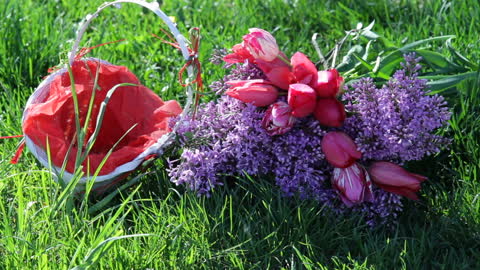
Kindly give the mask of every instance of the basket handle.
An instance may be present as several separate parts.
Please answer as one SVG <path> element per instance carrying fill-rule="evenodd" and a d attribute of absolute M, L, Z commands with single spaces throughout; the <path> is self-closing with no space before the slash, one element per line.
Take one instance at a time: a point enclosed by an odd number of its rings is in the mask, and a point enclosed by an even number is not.
<path fill-rule="evenodd" d="M 77 33 L 77 37 L 74 43 L 72 50 L 69 55 L 69 64 L 72 65 L 79 47 L 79 44 L 87 28 L 91 21 L 97 17 L 101 11 L 110 6 L 122 3 L 133 3 L 144 7 L 152 11 L 158 16 L 166 23 L 170 30 L 177 41 L 180 47 L 182 54 L 186 61 L 189 61 L 190 55 L 188 49 L 187 42 L 184 36 L 180 33 L 178 29 L 175 25 L 170 19 L 159 7 L 158 2 L 149 3 L 143 0 L 118 0 L 116 1 L 103 3 L 97 10 L 95 13 L 87 15 L 84 22 L 80 27 Z"/>
<path fill-rule="evenodd" d="M 150 3 L 143 0 L 116 0 L 118 1 L 107 2 L 103 3 L 97 10 L 95 13 L 87 15 L 84 21 L 78 30 L 76 39 L 73 45 L 72 51 L 69 54 L 69 65 L 72 65 L 75 59 L 75 56 L 78 50 L 80 42 L 90 22 L 97 17 L 101 11 L 110 6 L 123 3 L 131 3 L 139 5 L 148 9 L 153 12 L 165 22 L 179 45 L 182 55 L 187 63 L 190 59 L 190 55 L 187 44 L 187 39 L 181 34 L 176 26 L 170 19 L 159 7 L 158 2 L 152 2 Z M 193 100 L 193 89 L 189 84 L 186 88 L 187 100 L 182 112 L 179 117 L 179 119 L 173 128 L 172 132 L 163 135 L 157 142 L 158 147 L 157 150 L 157 155 L 162 154 L 165 147 L 170 144 L 178 128 L 189 113 Z M 190 79 L 194 77 L 194 71 L 192 66 L 187 66 L 187 73 Z"/>

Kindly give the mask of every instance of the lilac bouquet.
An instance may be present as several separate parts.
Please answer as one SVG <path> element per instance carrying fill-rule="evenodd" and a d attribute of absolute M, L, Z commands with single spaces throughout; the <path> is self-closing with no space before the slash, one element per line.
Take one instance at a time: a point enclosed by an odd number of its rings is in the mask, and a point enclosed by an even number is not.
<path fill-rule="evenodd" d="M 195 116 L 190 118 L 177 132 L 183 151 L 178 159 L 169 161 L 169 176 L 176 185 L 184 184 L 199 194 L 208 196 L 215 187 L 223 184 L 225 175 L 257 175 L 261 179 L 272 179 L 285 196 L 298 196 L 303 199 L 311 199 L 341 215 L 352 213 L 363 214 L 370 225 L 392 223 L 402 209 L 402 196 L 415 200 L 421 184 L 426 177 L 409 172 L 401 167 L 407 161 L 418 160 L 437 152 L 450 141 L 436 134 L 437 130 L 447 124 L 450 114 L 443 97 L 429 94 L 426 81 L 418 77 L 419 59 L 413 54 L 405 54 L 405 64 L 379 89 L 371 78 L 363 78 L 347 87 L 342 87 L 343 79 L 336 69 L 318 71 L 313 63 L 301 53 L 294 54 L 289 63 L 285 54 L 279 50 L 275 40 L 271 34 L 261 29 L 251 29 L 251 33 L 245 36 L 242 43 L 233 46 L 233 53 L 221 57 L 232 70 L 226 77 L 212 84 L 211 88 L 220 95 L 218 100 L 200 105 Z"/>

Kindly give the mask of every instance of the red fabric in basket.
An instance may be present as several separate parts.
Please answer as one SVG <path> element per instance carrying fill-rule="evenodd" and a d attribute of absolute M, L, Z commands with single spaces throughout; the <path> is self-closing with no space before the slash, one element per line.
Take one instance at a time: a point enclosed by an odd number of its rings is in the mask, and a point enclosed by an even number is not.
<path fill-rule="evenodd" d="M 94 105 L 88 126 L 87 137 L 84 146 L 94 131 L 98 113 L 108 91 L 116 85 L 122 83 L 132 83 L 139 86 L 122 86 L 115 91 L 108 103 L 99 135 L 93 147 L 84 163 L 84 172 L 89 168 L 90 176 L 94 173 L 107 153 L 120 138 L 133 126 L 137 124 L 116 147 L 100 171 L 100 175 L 108 174 L 121 165 L 131 161 L 152 145 L 163 135 L 169 132 L 168 122 L 169 118 L 180 114 L 182 110 L 179 104 L 175 101 L 164 102 L 151 90 L 140 84 L 139 80 L 126 67 L 112 65 L 92 59 L 87 60 L 78 60 L 73 63 L 72 68 L 79 105 L 81 126 L 84 126 L 86 116 L 93 89 L 96 70 L 100 68 L 98 80 L 98 84 L 101 89 L 95 91 Z M 48 93 L 42 100 L 34 100 L 27 109 L 23 125 L 23 132 L 38 146 L 45 150 L 48 142 L 52 161 L 55 166 L 61 167 L 70 145 L 76 133 L 73 98 L 71 92 L 70 76 L 66 71 L 56 76 L 45 89 Z M 66 168 L 67 172 L 73 173 L 78 146 L 75 139 L 74 145 L 70 152 Z"/>

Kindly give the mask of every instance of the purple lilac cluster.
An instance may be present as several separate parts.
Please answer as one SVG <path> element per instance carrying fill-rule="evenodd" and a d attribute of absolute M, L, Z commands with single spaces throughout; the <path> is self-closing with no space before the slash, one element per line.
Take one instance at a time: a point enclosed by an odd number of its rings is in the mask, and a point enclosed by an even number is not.
<path fill-rule="evenodd" d="M 330 169 L 321 150 L 321 140 L 326 132 L 312 116 L 304 119 L 299 119 L 292 130 L 280 136 L 273 136 L 271 143 L 272 147 L 271 156 L 274 157 L 275 163 L 272 169 L 276 183 L 281 189 L 286 196 L 292 196 L 297 194 L 302 198 L 315 198 L 326 203 L 331 199 L 324 193 L 325 187 L 325 181 L 327 180 Z"/>
<path fill-rule="evenodd" d="M 209 195 L 214 187 L 222 184 L 224 175 L 241 175 L 245 173 L 252 175 L 271 176 L 282 191 L 285 196 L 298 196 L 305 199 L 314 199 L 340 216 L 354 212 L 363 214 L 368 225 L 391 224 L 402 209 L 401 197 L 378 188 L 374 187 L 374 201 L 360 204 L 350 208 L 342 203 L 329 181 L 333 168 L 326 161 L 321 149 L 321 139 L 330 129 L 322 127 L 312 116 L 298 120 L 289 132 L 280 136 L 269 136 L 262 127 L 261 123 L 264 112 L 260 109 L 227 96 L 223 96 L 215 102 L 211 102 L 200 105 L 195 119 L 191 119 L 177 131 L 183 151 L 179 159 L 170 161 L 168 170 L 171 181 L 177 184 L 185 184 L 199 194 Z M 365 79 L 355 84 L 344 96 L 346 107 L 353 115 L 347 119 L 343 129 L 355 139 L 366 160 L 393 160 L 399 162 L 421 158 L 427 154 L 437 152 L 441 144 L 448 140 L 432 133 L 439 127 L 443 126 L 449 117 L 449 113 L 442 98 L 434 95 L 425 95 L 426 82 L 418 78 L 419 60 L 409 54 L 403 70 L 397 71 L 392 79 L 381 89 L 377 89 L 371 79 Z M 256 66 L 248 63 L 237 64 L 229 75 L 211 86 L 212 90 L 222 93 L 227 87 L 224 83 L 229 80 L 262 78 L 263 75 Z"/>
<path fill-rule="evenodd" d="M 371 78 L 365 78 L 354 84 L 343 96 L 346 110 L 353 115 L 344 122 L 344 129 L 355 141 L 365 160 L 390 160 L 401 164 L 406 161 L 419 160 L 428 155 L 438 152 L 441 147 L 448 144 L 449 140 L 434 133 L 439 128 L 446 125 L 450 117 L 450 113 L 443 97 L 438 95 L 428 95 L 426 80 L 420 79 L 417 72 L 421 67 L 418 63 L 421 58 L 416 58 L 414 54 L 405 55 L 406 62 L 402 65 L 403 69 L 397 71 L 387 83 L 378 89 Z"/>
<path fill-rule="evenodd" d="M 375 200 L 373 203 L 365 203 L 358 205 L 353 208 L 353 212 L 364 214 L 366 223 L 372 227 L 380 225 L 392 225 L 391 221 L 392 222 L 396 221 L 399 213 L 403 210 L 403 205 L 401 201 L 402 197 L 398 195 L 391 193 L 385 191 L 379 188 L 374 187 L 373 195 Z M 343 214 L 347 213 L 348 209 L 343 209 Z M 346 207 L 342 205 L 344 208 Z"/>
<path fill-rule="evenodd" d="M 216 102 L 210 102 L 199 106 L 195 119 L 192 119 L 178 129 L 178 133 L 183 151 L 179 160 L 169 161 L 169 175 L 172 181 L 178 185 L 184 183 L 200 194 L 208 195 L 216 185 L 222 185 L 222 174 L 234 174 L 244 171 L 249 174 L 264 174 L 268 172 L 272 161 L 263 148 L 268 144 L 270 138 L 263 130 L 260 124 L 262 114 L 252 105 L 244 103 L 226 96 L 221 98 Z"/>

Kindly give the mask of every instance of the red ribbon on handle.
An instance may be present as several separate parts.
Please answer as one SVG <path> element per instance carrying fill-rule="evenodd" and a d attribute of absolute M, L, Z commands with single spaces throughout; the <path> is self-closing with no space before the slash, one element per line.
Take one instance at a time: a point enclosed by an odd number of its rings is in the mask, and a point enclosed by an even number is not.
<path fill-rule="evenodd" d="M 200 95 L 198 92 L 203 92 L 203 81 L 201 75 L 201 64 L 198 58 L 198 53 L 200 42 L 200 29 L 196 27 L 191 29 L 190 34 L 190 41 L 192 45 L 192 48 L 188 47 L 190 58 L 183 66 L 179 71 L 178 75 L 179 81 L 182 87 L 186 87 L 192 84 L 196 84 L 197 91 L 196 94 L 193 115 L 194 119 L 199 103 Z M 168 41 L 159 36 L 153 33 L 152 36 L 162 41 L 162 42 L 170 45 L 177 49 L 180 49 L 180 46 L 176 43 L 174 38 L 164 29 L 159 29 L 172 41 Z M 183 75 L 189 66 L 193 66 L 196 70 L 196 74 L 195 79 L 188 83 L 184 83 L 183 79 Z"/>

